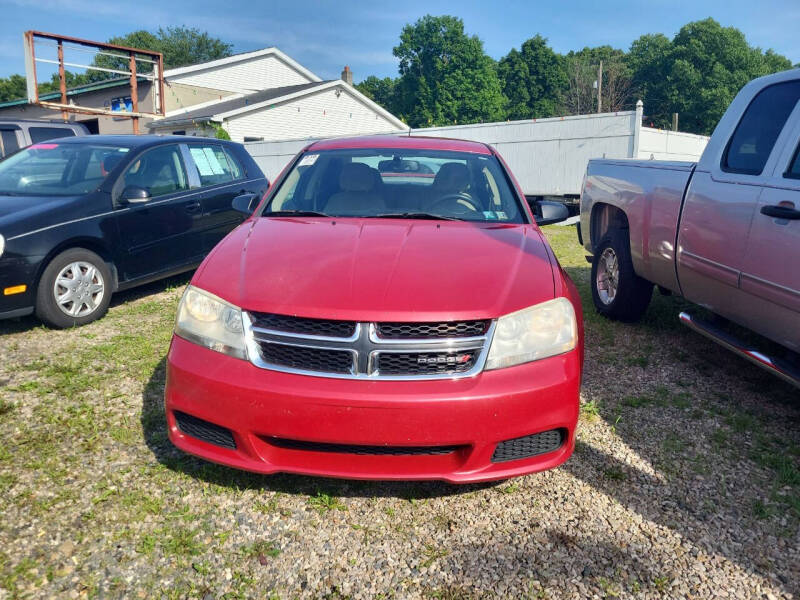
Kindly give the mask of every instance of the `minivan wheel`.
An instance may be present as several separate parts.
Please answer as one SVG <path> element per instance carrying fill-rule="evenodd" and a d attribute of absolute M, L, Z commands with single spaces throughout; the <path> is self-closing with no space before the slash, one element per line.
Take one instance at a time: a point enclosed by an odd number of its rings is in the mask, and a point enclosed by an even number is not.
<path fill-rule="evenodd" d="M 630 322 L 639 320 L 648 307 L 652 294 L 653 284 L 638 276 L 633 269 L 628 236 L 626 230 L 612 229 L 605 235 L 595 251 L 592 263 L 591 287 L 594 304 L 599 313 L 611 319 Z"/>
<path fill-rule="evenodd" d="M 106 312 L 110 303 L 112 281 L 110 269 L 103 259 L 93 252 L 80 248 L 73 248 L 65 251 L 53 258 L 44 270 L 37 289 L 36 314 L 44 323 L 56 328 L 65 328 L 83 325 L 102 317 Z"/>

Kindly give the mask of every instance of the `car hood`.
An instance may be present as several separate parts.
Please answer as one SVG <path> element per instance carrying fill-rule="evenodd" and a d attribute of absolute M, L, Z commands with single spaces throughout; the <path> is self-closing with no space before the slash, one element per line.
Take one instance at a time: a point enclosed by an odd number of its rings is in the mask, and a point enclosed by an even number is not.
<path fill-rule="evenodd" d="M 12 196 L 0 195 L 0 231 L 6 238 L 30 231 L 32 222 L 37 229 L 45 224 L 53 224 L 61 222 L 65 219 L 70 217 L 74 218 L 71 209 L 73 204 L 85 196 L 64 196 L 58 197 L 36 196 Z"/>
<path fill-rule="evenodd" d="M 244 223 L 215 248 L 195 277 L 194 284 L 248 310 L 322 318 L 369 321 L 394 320 L 444 320 L 494 318 L 554 297 L 553 269 L 546 245 L 539 231 L 532 225 L 369 219 L 261 218 Z"/>

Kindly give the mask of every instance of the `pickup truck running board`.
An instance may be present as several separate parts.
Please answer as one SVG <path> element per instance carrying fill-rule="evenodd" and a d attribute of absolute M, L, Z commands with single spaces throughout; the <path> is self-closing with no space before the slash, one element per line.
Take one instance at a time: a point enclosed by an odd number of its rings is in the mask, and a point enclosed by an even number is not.
<path fill-rule="evenodd" d="M 685 312 L 680 312 L 679 317 L 682 324 L 716 342 L 731 351 L 780 378 L 800 388 L 800 371 L 785 361 L 768 356 L 754 347 L 750 347 L 733 335 L 724 331 L 712 324 L 697 318 Z"/>

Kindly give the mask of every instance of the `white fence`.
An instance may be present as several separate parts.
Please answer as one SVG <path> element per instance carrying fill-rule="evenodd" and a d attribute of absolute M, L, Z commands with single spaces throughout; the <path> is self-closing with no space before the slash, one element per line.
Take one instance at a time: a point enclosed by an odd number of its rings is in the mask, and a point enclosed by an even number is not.
<path fill-rule="evenodd" d="M 407 134 L 465 139 L 486 143 L 496 148 L 506 161 L 527 195 L 556 196 L 578 195 L 588 160 L 592 158 L 626 158 L 684 160 L 697 161 L 709 138 L 696 135 L 641 127 L 642 108 L 640 104 L 635 111 L 629 111 L 507 122 L 413 129 Z M 253 142 L 244 145 L 270 180 L 274 179 L 294 155 L 314 139 L 273 142 Z"/>

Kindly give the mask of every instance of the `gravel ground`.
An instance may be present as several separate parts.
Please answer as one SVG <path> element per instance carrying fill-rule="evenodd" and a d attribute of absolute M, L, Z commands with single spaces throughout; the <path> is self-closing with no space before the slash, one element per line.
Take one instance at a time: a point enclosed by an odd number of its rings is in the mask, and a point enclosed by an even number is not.
<path fill-rule="evenodd" d="M 118 296 L 106 319 L 74 331 L 49 331 L 30 319 L 0 322 L 0 598 L 408 598 L 793 598 L 800 595 L 800 408 L 798 392 L 676 324 L 681 301 L 657 296 L 642 324 L 613 324 L 595 316 L 588 298 L 588 268 L 572 227 L 546 228 L 558 256 L 585 294 L 587 351 L 576 454 L 559 469 L 497 484 L 460 487 L 439 483 L 369 483 L 288 476 L 261 477 L 220 467 L 181 454 L 167 441 L 162 404 L 164 364 L 176 303 L 188 278 L 174 279 Z"/>

